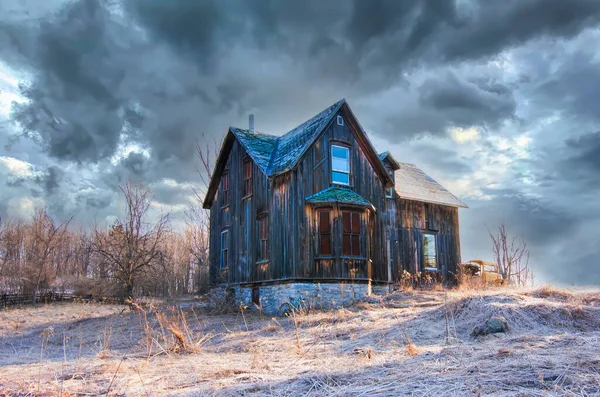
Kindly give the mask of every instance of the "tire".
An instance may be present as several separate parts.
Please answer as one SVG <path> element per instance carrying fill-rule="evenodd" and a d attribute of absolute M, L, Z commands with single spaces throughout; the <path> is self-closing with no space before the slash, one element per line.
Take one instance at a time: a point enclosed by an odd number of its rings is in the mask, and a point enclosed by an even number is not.
<path fill-rule="evenodd" d="M 285 302 L 281 304 L 278 309 L 277 314 L 280 317 L 288 316 L 292 313 L 294 309 L 293 307 L 290 303 L 286 302 Z"/>

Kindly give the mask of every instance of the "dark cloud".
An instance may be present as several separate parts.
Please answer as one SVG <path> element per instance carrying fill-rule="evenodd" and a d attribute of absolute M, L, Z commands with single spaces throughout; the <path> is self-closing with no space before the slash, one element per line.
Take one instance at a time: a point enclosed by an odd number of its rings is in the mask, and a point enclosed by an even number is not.
<path fill-rule="evenodd" d="M 440 127 L 456 126 L 461 127 L 469 127 L 474 125 L 493 126 L 506 119 L 514 116 L 516 108 L 516 103 L 511 90 L 506 86 L 499 83 L 490 84 L 486 82 L 461 81 L 454 74 L 450 73 L 441 79 L 433 78 L 425 81 L 419 89 L 419 103 L 422 110 L 436 112 Z M 430 132 L 440 132 L 438 131 L 426 131 Z"/>
<path fill-rule="evenodd" d="M 577 138 L 566 139 L 566 145 L 572 152 L 567 161 L 573 169 L 586 175 L 595 177 L 596 181 L 600 181 L 600 131 L 597 132 L 586 134 Z"/>
<path fill-rule="evenodd" d="M 105 196 L 103 197 L 87 197 L 85 200 L 85 204 L 89 207 L 95 209 L 103 209 L 107 207 L 111 204 L 112 200 L 110 196 Z"/>
<path fill-rule="evenodd" d="M 419 157 L 419 165 L 426 166 L 435 170 L 443 170 L 444 177 L 453 179 L 457 179 L 473 172 L 472 161 L 467 158 L 460 157 L 455 151 L 442 147 L 441 148 L 439 143 L 433 144 L 430 142 L 414 141 L 411 146 L 412 150 L 421 153 Z"/>
<path fill-rule="evenodd" d="M 290 58 L 304 75 L 299 78 L 316 81 L 340 78 L 346 83 L 366 81 L 361 90 L 371 91 L 400 76 L 403 69 L 447 59 L 457 60 L 481 57 L 540 36 L 569 37 L 598 20 L 598 2 L 580 1 L 567 5 L 560 1 L 515 1 L 490 5 L 436 1 L 312 2 L 304 3 L 269 1 L 252 4 L 242 1 L 178 1 L 138 0 L 125 2 L 94 0 L 66 2 L 56 13 L 36 25 L 2 22 L 6 59 L 33 72 L 34 78 L 21 92 L 29 101 L 14 108 L 13 116 L 25 135 L 37 139 L 52 157 L 81 163 L 98 162 L 115 154 L 123 135 L 148 147 L 157 162 L 188 163 L 193 157 L 192 145 L 206 119 L 218 111 L 250 109 L 257 96 L 265 94 L 250 81 L 213 78 L 234 49 L 256 51 L 238 70 L 260 68 L 260 57 L 277 52 Z M 439 129 L 444 120 L 457 125 L 492 123 L 512 115 L 514 107 L 510 92 L 500 85 L 489 87 L 449 76 L 444 80 L 428 81 L 421 89 L 421 102 L 440 113 L 423 125 L 408 119 L 407 124 L 420 132 Z M 279 92 L 268 93 L 273 107 L 290 89 L 282 86 Z M 131 18 L 144 30 L 146 35 L 131 23 Z M 5 48 L 13 48 L 12 57 Z"/>
<path fill-rule="evenodd" d="M 64 172 L 57 166 L 50 166 L 43 174 L 35 178 L 36 182 L 42 187 L 45 194 L 49 196 L 57 192 L 60 186 L 60 183 L 63 177 Z"/>

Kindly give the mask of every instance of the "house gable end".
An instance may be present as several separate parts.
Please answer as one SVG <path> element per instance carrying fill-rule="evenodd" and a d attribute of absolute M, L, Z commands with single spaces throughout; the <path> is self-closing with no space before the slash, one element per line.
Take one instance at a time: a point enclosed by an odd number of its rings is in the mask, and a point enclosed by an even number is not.
<path fill-rule="evenodd" d="M 393 186 L 394 182 L 390 177 L 372 144 L 345 100 L 343 100 L 336 112 L 330 114 L 327 123 L 321 125 L 320 131 L 316 134 L 312 136 L 310 143 L 304 147 L 302 153 L 290 166 L 285 172 L 293 170 L 305 157 L 315 144 L 331 126 L 337 124 L 337 116 L 341 116 L 344 124 L 346 123 L 368 158 L 372 166 L 380 176 L 385 186 L 388 187 Z"/>
<path fill-rule="evenodd" d="M 232 127 L 228 131 L 221 147 L 207 191 L 203 204 L 203 208 L 207 209 L 211 207 L 231 153 L 233 145 L 237 141 L 252 160 L 255 165 L 267 176 L 266 167 L 270 158 L 267 154 L 270 149 L 275 147 L 276 138 L 268 135 L 256 133 Z M 253 139 L 258 135 L 262 136 L 257 139 Z"/>

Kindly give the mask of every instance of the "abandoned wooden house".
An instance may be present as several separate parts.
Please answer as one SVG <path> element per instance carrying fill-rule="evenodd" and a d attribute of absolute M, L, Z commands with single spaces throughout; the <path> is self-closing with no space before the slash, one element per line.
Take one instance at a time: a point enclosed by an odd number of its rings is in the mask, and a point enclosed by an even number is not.
<path fill-rule="evenodd" d="M 204 203 L 204 208 L 210 208 L 210 273 L 212 285 L 229 287 L 238 299 L 248 304 L 261 302 L 265 310 L 272 310 L 289 297 L 308 296 L 314 305 L 337 304 L 387 290 L 389 285 L 399 280 L 405 271 L 414 274 L 429 272 L 447 280 L 452 278 L 460 259 L 458 208 L 466 205 L 414 165 L 399 162 L 388 152 L 378 154 L 345 100 L 341 100 L 282 136 L 267 135 L 254 130 L 254 119 L 251 115 L 249 129 L 230 128 L 223 142 Z"/>

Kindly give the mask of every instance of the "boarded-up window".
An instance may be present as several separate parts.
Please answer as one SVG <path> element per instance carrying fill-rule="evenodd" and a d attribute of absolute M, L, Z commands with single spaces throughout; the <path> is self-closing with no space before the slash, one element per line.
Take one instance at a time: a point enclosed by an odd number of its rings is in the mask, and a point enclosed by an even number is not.
<path fill-rule="evenodd" d="M 223 174 L 222 181 L 223 202 L 224 206 L 229 204 L 229 175 L 227 172 Z"/>
<path fill-rule="evenodd" d="M 331 244 L 331 233 L 330 214 L 330 210 L 318 210 L 319 236 L 320 236 L 319 243 L 319 251 L 320 255 L 332 255 Z"/>
<path fill-rule="evenodd" d="M 224 229 L 221 233 L 221 250 L 219 266 L 222 270 L 228 267 L 228 256 L 229 244 L 228 229 Z"/>
<path fill-rule="evenodd" d="M 342 214 L 343 240 L 343 255 L 348 256 L 360 256 L 361 230 L 360 212 L 343 211 Z"/>
<path fill-rule="evenodd" d="M 264 216 L 258 220 L 259 230 L 260 251 L 259 254 L 259 261 L 265 261 L 269 259 L 269 246 L 268 242 L 269 240 L 268 217 Z"/>
<path fill-rule="evenodd" d="M 247 196 L 252 194 L 252 163 L 251 159 L 248 158 L 244 160 L 243 164 L 244 186 L 244 196 Z"/>

